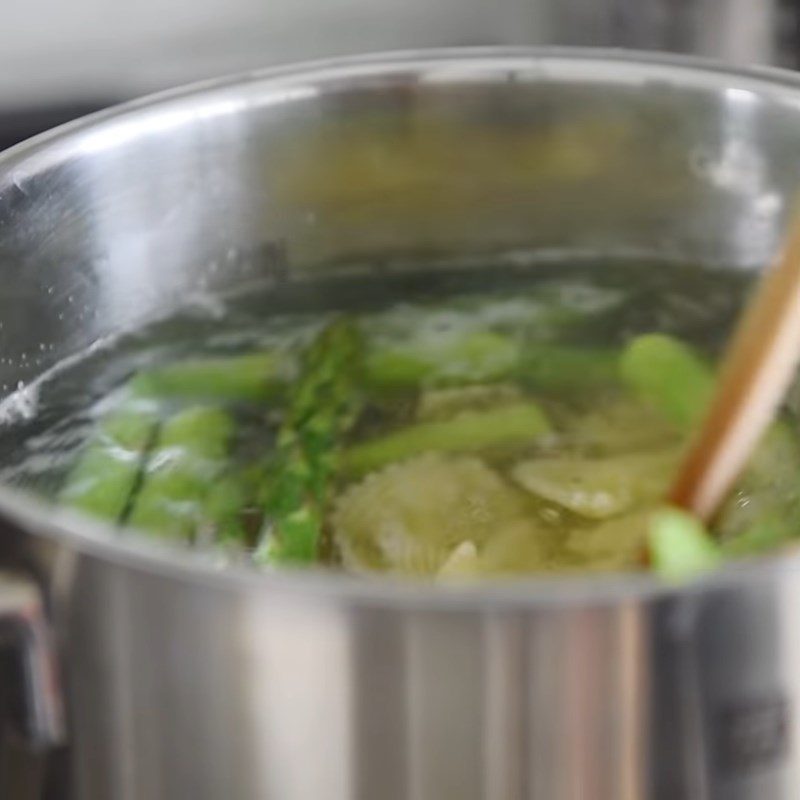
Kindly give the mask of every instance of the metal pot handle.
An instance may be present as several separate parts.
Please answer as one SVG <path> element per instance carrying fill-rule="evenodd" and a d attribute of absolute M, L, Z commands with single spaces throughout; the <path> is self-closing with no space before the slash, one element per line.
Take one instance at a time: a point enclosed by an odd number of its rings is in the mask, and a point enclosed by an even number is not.
<path fill-rule="evenodd" d="M 31 747 L 41 749 L 56 746 L 64 741 L 64 719 L 55 652 L 41 594 L 34 581 L 15 574 L 0 572 L 0 646 L 11 648 L 16 655 L 22 682 L 19 727 L 19 733 Z"/>

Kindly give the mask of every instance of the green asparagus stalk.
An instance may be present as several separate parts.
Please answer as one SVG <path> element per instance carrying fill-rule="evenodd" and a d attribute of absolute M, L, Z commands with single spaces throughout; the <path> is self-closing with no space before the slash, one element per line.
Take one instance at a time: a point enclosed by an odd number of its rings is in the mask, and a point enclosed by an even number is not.
<path fill-rule="evenodd" d="M 714 386 L 714 376 L 710 369 L 695 354 L 689 347 L 672 337 L 660 334 L 645 334 L 634 339 L 623 353 L 620 364 L 623 381 L 644 401 L 660 411 L 668 421 L 684 432 L 690 432 L 693 426 L 701 420 L 711 399 Z"/>
<path fill-rule="evenodd" d="M 342 468 L 345 473 L 359 475 L 393 462 L 405 459 L 424 452 L 433 451 L 455 453 L 471 452 L 494 447 L 498 448 L 531 441 L 550 431 L 550 424 L 539 406 L 529 402 L 499 407 L 484 411 L 466 411 L 446 421 L 423 423 L 407 427 L 382 437 L 353 446 L 342 455 Z"/>
<path fill-rule="evenodd" d="M 260 402 L 283 392 L 287 379 L 286 358 L 275 352 L 266 351 L 236 356 L 189 360 L 170 364 L 139 373 L 131 381 L 130 388 L 134 396 L 159 397 L 184 397 L 220 401 L 237 401 Z"/>
<path fill-rule="evenodd" d="M 490 331 L 475 331 L 460 337 L 446 339 L 442 341 L 417 341 L 393 347 L 377 346 L 371 349 L 366 361 L 366 381 L 370 387 L 377 389 L 412 387 L 420 385 L 448 385 L 469 382 L 484 382 L 507 377 L 513 370 L 519 355 L 519 346 L 509 337 Z"/>
<path fill-rule="evenodd" d="M 715 521 L 715 530 L 724 542 L 731 539 L 731 546 L 740 554 L 759 551 L 765 538 L 773 542 L 797 536 L 800 519 L 800 503 L 796 477 L 800 471 L 800 453 L 796 436 L 784 421 L 776 421 L 771 426 L 755 451 L 737 486 L 748 497 L 746 503 L 739 503 L 735 495 L 724 505 Z M 648 334 L 636 338 L 622 355 L 621 370 L 623 379 L 635 394 L 658 410 L 682 432 L 689 434 L 702 419 L 709 405 L 714 389 L 713 371 L 684 344 L 674 338 L 659 334 Z"/>
<path fill-rule="evenodd" d="M 366 361 L 366 383 L 375 390 L 411 388 L 422 386 L 444 386 L 496 381 L 506 379 L 518 379 L 536 389 L 555 392 L 588 389 L 618 382 L 618 353 L 598 348 L 583 348 L 531 342 L 521 343 L 506 335 L 491 331 L 476 331 L 459 338 L 441 343 L 416 342 L 395 347 L 373 347 Z"/>
<path fill-rule="evenodd" d="M 265 513 L 268 523 L 254 557 L 257 563 L 264 565 L 272 563 L 308 563 L 315 559 L 321 538 L 323 514 L 328 497 L 330 480 L 337 467 L 341 436 L 354 421 L 361 407 L 360 386 L 362 380 L 363 350 L 360 332 L 349 319 L 341 318 L 328 325 L 311 344 L 304 356 L 297 382 L 291 391 L 285 419 L 279 432 L 275 457 L 265 503 Z"/>
<path fill-rule="evenodd" d="M 88 444 L 67 477 L 60 496 L 62 502 L 76 509 L 108 521 L 119 522 L 130 502 L 148 449 L 154 439 L 158 424 L 158 419 L 153 409 L 144 404 L 134 404 L 129 407 L 117 410 L 101 421 Z"/>
<path fill-rule="evenodd" d="M 219 409 L 207 407 L 193 407 L 177 414 L 165 422 L 146 466 L 141 487 L 128 520 L 129 524 L 160 537 L 178 540 L 192 540 L 203 519 L 204 503 L 211 488 L 225 469 L 224 459 L 228 451 L 233 431 L 233 424 L 229 415 Z"/>
<path fill-rule="evenodd" d="M 623 379 L 635 394 L 658 410 L 680 430 L 687 434 L 701 421 L 711 401 L 715 380 L 712 370 L 694 354 L 690 348 L 674 338 L 659 334 L 650 334 L 637 337 L 622 355 L 621 370 Z M 777 475 L 786 474 L 786 464 L 800 466 L 797 439 L 784 422 L 778 421 L 771 426 L 753 456 L 748 471 L 749 478 L 765 485 L 773 484 Z M 792 474 L 791 483 L 797 483 Z"/>
<path fill-rule="evenodd" d="M 211 488 L 204 502 L 202 515 L 204 522 L 209 528 L 214 541 L 224 547 L 231 546 L 250 549 L 254 535 L 253 526 L 247 519 L 256 508 L 259 487 L 258 480 L 263 477 L 262 472 L 251 469 L 233 469 L 220 477 Z"/>

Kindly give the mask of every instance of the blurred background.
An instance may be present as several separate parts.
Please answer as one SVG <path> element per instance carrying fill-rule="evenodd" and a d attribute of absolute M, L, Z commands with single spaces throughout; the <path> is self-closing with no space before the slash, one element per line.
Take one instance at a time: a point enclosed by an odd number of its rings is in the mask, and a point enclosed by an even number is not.
<path fill-rule="evenodd" d="M 151 0 L 126 3 L 110 0 L 3 0 L 4 19 L 0 29 L 0 149 L 80 114 L 142 94 L 206 77 L 296 60 L 379 50 L 441 46 L 554 44 L 620 47 L 694 53 L 737 62 L 775 64 L 792 67 L 800 66 L 800 0 L 439 0 Z"/>

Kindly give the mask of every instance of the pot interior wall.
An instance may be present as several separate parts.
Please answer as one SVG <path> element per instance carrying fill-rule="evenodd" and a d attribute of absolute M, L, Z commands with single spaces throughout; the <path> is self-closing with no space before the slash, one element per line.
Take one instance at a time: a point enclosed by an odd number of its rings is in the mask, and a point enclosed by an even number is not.
<path fill-rule="evenodd" d="M 25 145 L 0 161 L 0 392 L 6 394 L 67 355 L 181 304 L 266 281 L 305 280 L 347 266 L 382 270 L 422 259 L 473 258 L 487 252 L 526 251 L 555 256 L 636 254 L 747 267 L 764 263 L 773 251 L 800 168 L 800 91 L 722 72 L 699 74 L 690 67 L 595 57 L 582 62 L 569 55 L 518 55 L 449 61 L 433 56 L 372 69 L 362 65 L 314 69 L 288 77 L 261 77 L 120 112 L 61 136 L 57 142 Z"/>

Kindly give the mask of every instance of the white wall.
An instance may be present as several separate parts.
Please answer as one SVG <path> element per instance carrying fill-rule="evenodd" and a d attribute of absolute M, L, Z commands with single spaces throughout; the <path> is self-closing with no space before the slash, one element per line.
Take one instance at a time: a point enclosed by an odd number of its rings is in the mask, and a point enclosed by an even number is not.
<path fill-rule="evenodd" d="M 523 43 L 531 14 L 526 3 L 515 0 L 0 0 L 0 104 L 24 104 L 80 97 L 130 95 L 203 77 L 295 59 L 381 49 L 466 44 Z"/>
<path fill-rule="evenodd" d="M 205 77 L 292 60 L 346 53 L 438 45 L 487 44 L 570 43 L 677 49 L 740 61 L 768 61 L 776 59 L 774 30 L 777 11 L 790 0 L 545 0 L 0 0 L 0 107 L 45 101 L 124 97 Z"/>

